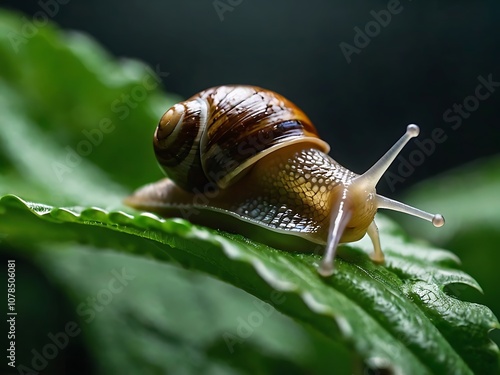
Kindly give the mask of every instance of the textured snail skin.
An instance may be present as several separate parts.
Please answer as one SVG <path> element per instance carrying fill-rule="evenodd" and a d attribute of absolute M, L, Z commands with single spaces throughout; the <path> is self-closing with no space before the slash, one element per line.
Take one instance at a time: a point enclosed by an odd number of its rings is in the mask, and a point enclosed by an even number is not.
<path fill-rule="evenodd" d="M 357 241 L 367 233 L 372 240 L 374 251 L 371 256 L 375 262 L 382 263 L 384 258 L 374 217 L 378 208 L 396 210 L 430 221 L 437 227 L 444 225 L 444 218 L 438 214 L 431 214 L 376 194 L 375 186 L 389 166 L 409 140 L 419 134 L 418 125 L 409 124 L 405 133 L 365 174 L 357 175 L 340 165 L 328 155 L 329 145 L 320 139 L 309 118 L 295 105 L 277 93 L 253 86 L 219 86 L 204 91 L 170 108 L 162 117 L 154 135 L 154 149 L 159 164 L 169 178 L 143 187 L 126 199 L 125 203 L 134 208 L 158 213 L 167 217 L 181 217 L 197 223 L 245 235 L 272 246 L 291 251 L 315 252 L 319 249 L 309 243 L 325 245 L 325 254 L 318 269 L 322 276 L 332 276 L 334 258 L 338 243 Z"/>
<path fill-rule="evenodd" d="M 190 193 L 180 188 L 171 179 L 165 179 L 155 184 L 147 185 L 128 198 L 127 204 L 139 209 L 155 212 L 168 217 L 183 217 L 197 223 L 219 228 L 257 238 L 262 242 L 291 251 L 315 251 L 297 238 L 324 245 L 328 236 L 328 230 L 330 226 L 330 212 L 356 174 L 341 166 L 328 156 L 307 144 L 294 144 L 277 152 L 271 157 L 264 158 L 258 161 L 245 177 L 226 189 L 197 194 Z M 362 199 L 361 202 L 349 202 L 355 209 L 352 217 L 340 241 L 349 242 L 358 240 L 364 236 L 377 210 L 373 199 Z M 233 220 L 224 220 L 229 216 Z"/>

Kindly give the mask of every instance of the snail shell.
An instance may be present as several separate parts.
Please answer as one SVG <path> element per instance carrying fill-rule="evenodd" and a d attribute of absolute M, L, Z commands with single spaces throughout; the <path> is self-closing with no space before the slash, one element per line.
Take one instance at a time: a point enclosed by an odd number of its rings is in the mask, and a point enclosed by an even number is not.
<path fill-rule="evenodd" d="M 258 87 L 233 85 L 210 88 L 170 108 L 162 117 L 154 135 L 154 150 L 158 161 L 168 178 L 142 188 L 126 199 L 126 204 L 139 209 L 156 212 L 168 217 L 177 216 L 202 224 L 242 234 L 276 247 L 294 251 L 314 251 L 308 243 L 315 243 L 327 247 L 319 271 L 321 275 L 326 276 L 333 274 L 333 261 L 338 243 L 356 241 L 368 233 L 374 245 L 373 261 L 383 262 L 384 258 L 374 217 L 379 207 L 405 212 L 432 222 L 436 227 L 445 224 L 440 214 L 433 215 L 377 194 L 374 186 L 407 142 L 419 133 L 417 125 L 409 125 L 406 132 L 386 154 L 362 176 L 352 172 L 340 165 L 328 155 L 329 145 L 319 138 L 316 130 L 305 113 L 281 95 Z"/>
<path fill-rule="evenodd" d="M 316 130 L 305 113 L 285 98 L 280 95 L 270 91 L 250 86 L 222 86 L 206 90 L 170 108 L 162 117 L 154 135 L 154 150 L 158 161 L 164 172 L 182 188 L 191 191 L 195 188 L 202 190 L 207 183 L 214 182 L 221 188 L 225 188 L 244 176 L 247 170 L 259 160 L 280 149 L 295 143 L 311 143 L 327 154 L 330 146 L 318 137 Z"/>

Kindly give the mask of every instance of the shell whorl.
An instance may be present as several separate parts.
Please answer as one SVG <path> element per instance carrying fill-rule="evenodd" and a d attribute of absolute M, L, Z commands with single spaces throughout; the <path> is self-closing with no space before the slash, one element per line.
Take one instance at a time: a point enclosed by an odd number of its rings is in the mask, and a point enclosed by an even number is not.
<path fill-rule="evenodd" d="M 274 151 L 295 143 L 307 142 L 324 152 L 329 152 L 329 146 L 318 137 L 316 130 L 307 116 L 295 105 L 279 94 L 255 86 L 221 86 L 208 89 L 170 108 L 163 116 L 154 135 L 154 148 L 159 163 L 168 176 L 184 189 L 190 191 L 196 189 L 202 192 L 210 182 L 224 189 L 239 179 L 258 160 Z"/>

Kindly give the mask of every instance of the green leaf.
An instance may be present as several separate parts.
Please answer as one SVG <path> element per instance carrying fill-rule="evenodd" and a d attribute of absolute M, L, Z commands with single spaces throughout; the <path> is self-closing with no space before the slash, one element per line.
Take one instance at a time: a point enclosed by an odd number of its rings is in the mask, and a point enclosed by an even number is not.
<path fill-rule="evenodd" d="M 301 373 L 311 357 L 317 357 L 312 351 L 313 343 L 326 341 L 315 338 L 295 322 L 279 313 L 269 305 L 231 286 L 201 274 L 196 274 L 162 263 L 92 247 L 50 244 L 42 247 L 35 257 L 35 261 L 71 299 L 80 319 L 80 327 L 102 373 L 134 373 L 237 374 L 272 373 L 273 367 L 287 368 L 287 373 Z M 238 338 L 238 329 L 246 333 L 246 338 Z M 347 358 L 337 357 L 337 365 L 349 359 L 347 354 Z M 229 352 L 235 361 L 226 359 Z M 90 268 L 93 277 L 87 277 Z"/>
<path fill-rule="evenodd" d="M 341 254 L 344 259 L 337 259 L 337 273 L 330 280 L 323 280 L 315 270 L 319 258 L 313 255 L 291 254 L 266 247 L 235 235 L 223 235 L 207 229 L 194 226 L 183 220 L 177 219 L 166 220 L 149 213 L 133 215 L 118 211 L 109 212 L 95 208 L 57 208 L 26 202 L 15 196 L 5 196 L 0 201 L 0 206 L 9 211 L 29 211 L 43 219 L 58 223 L 90 225 L 139 236 L 161 243 L 170 257 L 187 267 L 210 273 L 267 301 L 274 292 L 282 293 L 274 305 L 280 311 L 312 326 L 334 340 L 342 340 L 355 350 L 373 366 L 387 366 L 404 373 L 471 373 L 471 370 L 490 373 L 496 364 L 497 350 L 488 337 L 488 331 L 499 326 L 491 311 L 483 306 L 457 300 L 443 292 L 446 286 L 457 282 L 480 289 L 477 283 L 468 275 L 456 269 L 456 258 L 447 252 L 405 242 L 400 236 L 392 234 L 394 227 L 384 221 L 381 227 L 382 238 L 387 250 L 387 267 L 375 266 L 360 248 L 345 245 Z M 471 353 L 470 347 L 477 349 Z"/>
<path fill-rule="evenodd" d="M 89 202 L 88 186 L 80 184 L 88 173 L 94 174 L 97 179 L 104 178 L 132 188 L 159 176 L 152 151 L 151 140 L 155 126 L 162 112 L 180 99 L 172 95 L 167 97 L 159 91 L 167 73 L 160 66 L 152 68 L 139 62 L 125 59 L 117 62 L 90 38 L 80 33 L 62 34 L 51 25 L 41 28 L 30 38 L 23 37 L 24 20 L 5 12 L 0 12 L 0 105 L 2 109 L 0 129 L 0 172 L 2 176 L 9 175 L 9 181 L 1 181 L 0 191 L 6 192 L 11 179 L 17 180 L 12 186 L 19 187 L 24 182 L 37 184 L 42 190 L 36 194 L 30 191 L 33 199 L 53 198 L 53 189 L 64 191 L 66 195 L 66 202 L 76 203 Z M 123 146 L 134 139 L 133 147 L 128 150 Z M 103 171 L 108 174 L 98 176 Z"/>
<path fill-rule="evenodd" d="M 411 204 L 437 212 L 443 213 L 448 220 L 446 226 L 442 228 L 442 234 L 427 230 L 419 223 L 410 222 L 404 217 L 402 222 L 411 234 L 427 239 L 453 250 L 462 260 L 464 269 L 478 280 L 484 288 L 484 295 L 471 294 L 455 286 L 455 293 L 463 298 L 485 304 L 490 307 L 497 316 L 500 314 L 500 300 L 498 296 L 498 266 L 500 259 L 499 245 L 500 241 L 500 202 L 497 195 L 500 190 L 500 155 L 479 160 L 422 183 L 410 190 L 403 199 Z M 498 331 L 493 333 L 496 342 L 500 345 L 500 336 Z"/>

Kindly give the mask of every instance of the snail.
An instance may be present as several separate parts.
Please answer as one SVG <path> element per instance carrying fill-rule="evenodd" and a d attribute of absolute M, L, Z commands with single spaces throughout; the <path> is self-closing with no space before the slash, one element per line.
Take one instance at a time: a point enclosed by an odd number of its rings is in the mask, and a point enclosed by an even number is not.
<path fill-rule="evenodd" d="M 126 204 L 137 209 L 151 211 L 167 217 L 182 217 L 193 222 L 228 231 L 242 234 L 274 247 L 290 251 L 310 251 L 311 243 L 320 244 L 326 248 L 318 270 L 322 276 L 332 276 L 334 259 L 338 243 L 358 241 L 367 233 L 373 244 L 372 260 L 383 264 L 384 258 L 374 217 L 379 208 L 399 211 L 430 221 L 437 227 L 444 225 L 444 218 L 439 214 L 431 214 L 377 194 L 375 188 L 383 174 L 409 140 L 419 134 L 418 125 L 408 125 L 406 132 L 381 159 L 363 174 L 359 175 L 340 165 L 328 155 L 330 148 L 326 142 L 320 139 L 315 128 L 305 113 L 284 97 L 274 92 L 254 86 L 228 85 L 210 88 L 168 109 L 162 117 L 154 134 L 154 150 L 159 164 L 168 177 L 139 189 L 125 200 Z"/>

